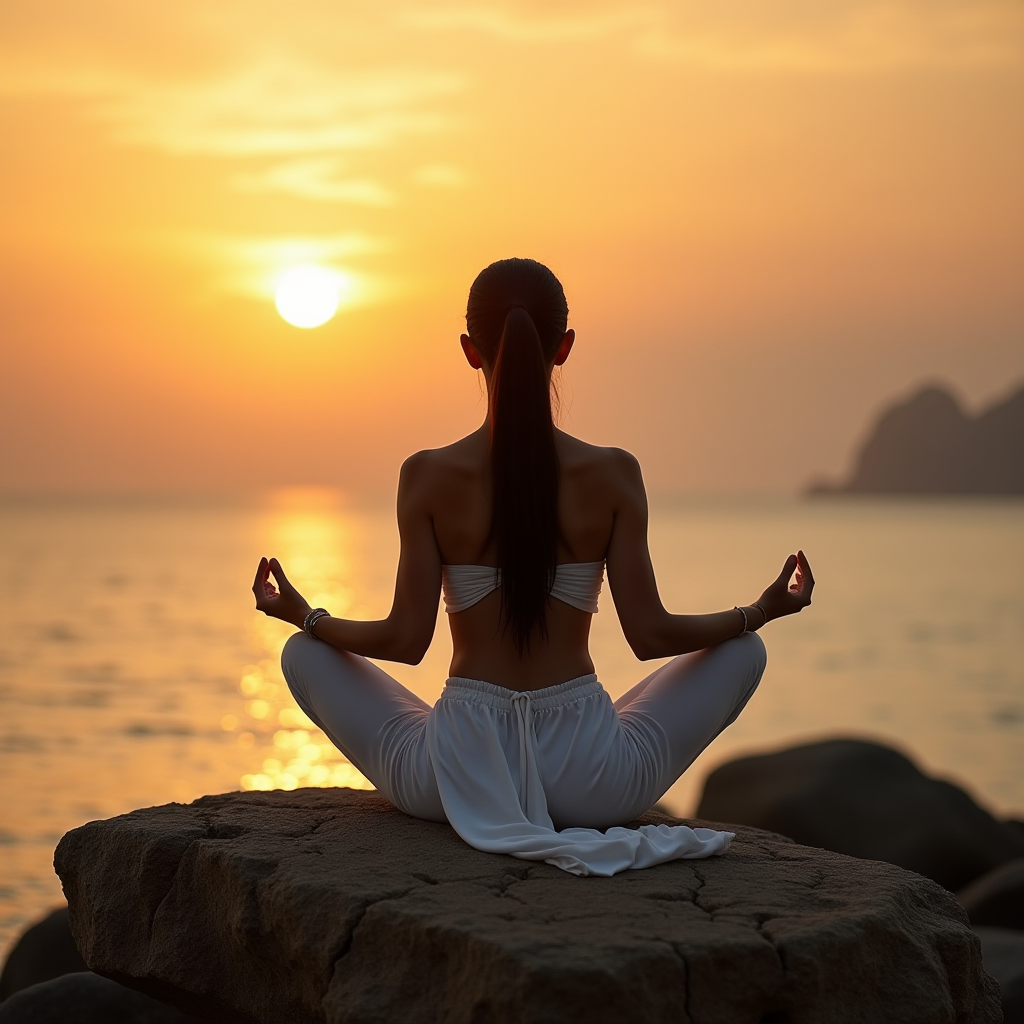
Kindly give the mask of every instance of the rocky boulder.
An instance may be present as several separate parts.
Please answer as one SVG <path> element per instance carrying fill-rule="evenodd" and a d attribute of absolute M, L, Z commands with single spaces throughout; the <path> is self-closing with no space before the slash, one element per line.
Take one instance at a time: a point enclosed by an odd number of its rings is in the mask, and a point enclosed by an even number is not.
<path fill-rule="evenodd" d="M 75 944 L 69 925 L 68 910 L 66 906 L 54 910 L 25 930 L 11 950 L 0 974 L 0 1001 L 23 989 L 69 973 L 86 971 L 86 965 Z"/>
<path fill-rule="evenodd" d="M 464 844 L 448 826 L 407 818 L 376 793 L 311 789 L 288 792 L 230 794 L 142 810 L 68 832 L 56 849 L 55 864 L 69 901 L 74 935 L 91 969 L 169 1002 L 204 1020 L 225 1022 L 387 1024 L 422 1021 L 568 1024 L 618 1021 L 818 1024 L 883 1020 L 890 1024 L 994 1023 L 1000 1020 L 999 989 L 982 969 L 980 944 L 955 898 L 933 882 L 895 867 L 798 846 L 779 836 L 744 827 L 724 857 L 678 862 L 608 878 L 577 878 L 550 866 L 479 852 Z M 673 821 L 652 812 L 643 821 Z"/>
<path fill-rule="evenodd" d="M 957 894 L 957 898 L 965 908 L 973 925 L 991 926 L 1024 930 L 1024 857 L 1007 863 L 982 876 Z"/>
<path fill-rule="evenodd" d="M 157 1000 L 88 971 L 65 974 L 59 978 L 22 989 L 0 1005 L 0 1024 L 196 1024 L 194 1019 Z"/>
<path fill-rule="evenodd" d="M 977 927 L 976 931 L 981 941 L 987 971 L 997 980 L 1001 988 L 1004 1024 L 1024 1024 L 1024 931 L 995 927 Z"/>
<path fill-rule="evenodd" d="M 993 817 L 954 784 L 928 777 L 900 752 L 881 745 L 852 739 L 836 739 L 735 760 L 718 768 L 708 776 L 697 813 L 701 818 L 740 823 L 781 833 L 800 843 L 853 856 L 889 862 L 925 875 L 953 892 L 1012 859 L 1024 857 L 1024 835 Z"/>

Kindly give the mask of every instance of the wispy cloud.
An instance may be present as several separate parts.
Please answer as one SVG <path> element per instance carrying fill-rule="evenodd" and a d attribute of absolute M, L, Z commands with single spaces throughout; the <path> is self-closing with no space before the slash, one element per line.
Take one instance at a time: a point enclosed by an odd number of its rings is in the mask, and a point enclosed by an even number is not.
<path fill-rule="evenodd" d="M 350 179 L 339 176 L 344 166 L 336 157 L 319 157 L 279 163 L 260 171 L 236 175 L 232 182 L 243 191 L 259 193 L 268 192 L 280 192 L 319 202 L 337 202 L 371 206 L 388 206 L 396 200 L 394 194 L 382 185 L 372 180 Z"/>
<path fill-rule="evenodd" d="M 70 66 L 49 62 L 38 55 L 32 62 L 7 62 L 0 74 L 0 94 L 66 96 L 82 100 L 92 117 L 107 124 L 116 140 L 149 146 L 177 155 L 197 154 L 236 157 L 334 152 L 387 145 L 411 135 L 437 133 L 453 126 L 453 117 L 437 109 L 437 102 L 463 90 L 464 80 L 457 74 L 395 69 L 346 74 L 286 54 L 225 70 L 218 75 L 197 79 L 149 78 L 113 67 Z"/>
<path fill-rule="evenodd" d="M 550 43 L 613 39 L 639 56 L 724 72 L 870 73 L 905 68 L 991 66 L 1020 61 L 1024 55 L 1024 5 L 1018 0 L 732 0 L 674 0 L 670 3 L 596 5 L 517 3 L 420 9 L 401 15 L 405 25 L 434 32 L 475 32 L 515 44 Z"/>
<path fill-rule="evenodd" d="M 639 54 L 719 71 L 833 74 L 852 74 L 933 68 L 993 67 L 1020 61 L 1024 53 L 1024 6 L 1015 0 L 891 0 L 884 2 L 853 2 L 846 0 L 811 5 L 795 0 L 779 0 L 753 7 L 726 26 L 707 16 L 701 4 L 682 4 L 663 25 L 640 32 L 633 42 Z M 748 6 L 746 0 L 738 0 L 735 6 Z"/>
<path fill-rule="evenodd" d="M 398 71 L 345 76 L 296 60 L 280 59 L 238 69 L 213 80 L 194 82 L 137 81 L 111 95 L 96 98 L 93 114 L 110 125 L 115 137 L 122 141 L 151 146 L 173 154 L 198 154 L 236 157 L 337 152 L 389 145 L 406 136 L 435 133 L 451 126 L 451 118 L 430 107 L 431 101 L 457 93 L 463 84 L 457 76 Z"/>
<path fill-rule="evenodd" d="M 425 71 L 407 67 L 343 70 L 283 46 L 264 49 L 260 57 L 232 58 L 233 63 L 198 74 L 149 72 L 122 62 L 93 63 L 88 46 L 70 60 L 65 53 L 6 54 L 0 43 L 0 95 L 23 97 L 37 95 L 66 97 L 78 102 L 87 118 L 103 126 L 108 139 L 116 144 L 145 147 L 176 157 L 213 157 L 244 165 L 227 171 L 229 184 L 242 191 L 286 194 L 312 201 L 384 207 L 396 202 L 395 193 L 371 175 L 352 173 L 340 158 L 360 152 L 391 148 L 455 129 L 460 122 L 449 112 L 450 100 L 464 89 L 465 81 L 458 73 Z"/>
<path fill-rule="evenodd" d="M 628 29 L 646 26 L 659 19 L 658 10 L 649 6 L 630 4 L 580 6 L 561 3 L 533 7 L 488 5 L 445 7 L 432 10 L 423 7 L 403 12 L 399 22 L 412 27 L 439 32 L 474 31 L 518 42 L 565 42 L 599 38 Z"/>

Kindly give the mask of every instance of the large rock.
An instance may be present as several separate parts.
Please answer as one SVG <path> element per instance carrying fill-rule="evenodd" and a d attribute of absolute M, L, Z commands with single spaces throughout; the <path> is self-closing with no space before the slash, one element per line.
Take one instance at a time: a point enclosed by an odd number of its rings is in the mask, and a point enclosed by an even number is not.
<path fill-rule="evenodd" d="M 23 989 L 0 1005 L 0 1024 L 195 1024 L 194 1019 L 157 1000 L 92 973 L 86 971 L 66 974 L 58 978 Z"/>
<path fill-rule="evenodd" d="M 836 739 L 735 760 L 720 767 L 708 777 L 697 813 L 703 818 L 740 823 L 781 833 L 803 844 L 863 858 L 886 861 L 927 876 L 954 891 L 1014 858 L 1024 857 L 1024 837 L 980 808 L 965 792 L 950 783 L 925 776 L 907 757 L 885 746 L 852 739 Z"/>
<path fill-rule="evenodd" d="M 45 917 L 28 928 L 20 937 L 8 956 L 0 976 L 0 1002 L 22 989 L 71 973 L 86 971 L 86 965 L 75 944 L 69 925 L 68 910 L 66 906 L 54 910 Z"/>
<path fill-rule="evenodd" d="M 992 926 L 1003 928 L 1024 929 L 1024 858 L 1002 865 L 973 882 L 969 886 L 957 893 L 957 898 L 965 908 L 973 925 Z"/>
<path fill-rule="evenodd" d="M 998 989 L 982 969 L 980 945 L 956 899 L 929 880 L 894 867 L 800 847 L 779 836 L 743 828 L 724 857 L 679 862 L 607 878 L 577 878 L 550 866 L 480 852 L 464 844 L 447 825 L 408 819 L 375 793 L 310 789 L 287 792 L 231 794 L 143 810 L 81 827 L 63 837 L 54 860 L 70 904 L 74 935 L 92 969 L 174 1003 L 203 1020 L 228 1022 L 386 1024 L 423 1021 L 568 1024 L 628 1021 L 744 1024 L 769 1019 L 790 1024 L 997 1022 L 1000 1018 Z M 646 821 L 673 820 L 651 813 Z"/>

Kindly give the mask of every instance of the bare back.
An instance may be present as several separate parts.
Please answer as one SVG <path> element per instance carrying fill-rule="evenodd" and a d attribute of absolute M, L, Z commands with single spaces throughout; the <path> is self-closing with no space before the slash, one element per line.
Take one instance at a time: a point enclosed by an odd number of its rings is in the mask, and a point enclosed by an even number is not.
<path fill-rule="evenodd" d="M 509 631 L 501 629 L 500 592 L 496 590 L 474 606 L 449 616 L 453 642 L 452 675 L 481 679 L 516 690 L 542 688 L 595 671 L 588 647 L 591 615 L 553 598 L 548 602 L 546 639 L 535 630 L 528 651 L 520 658 Z M 487 432 L 483 428 L 447 447 L 419 453 L 407 464 L 414 478 L 414 502 L 421 514 L 429 515 L 440 564 L 497 565 L 497 549 L 491 534 L 492 505 Z M 636 477 L 635 460 L 622 450 L 591 445 L 561 431 L 555 431 L 560 468 L 558 563 L 600 561 L 607 558 L 619 510 Z"/>
<path fill-rule="evenodd" d="M 401 546 L 393 606 L 386 619 L 365 621 L 336 618 L 321 611 L 313 625 L 306 618 L 316 613 L 288 580 L 277 559 L 261 558 L 253 585 L 258 610 L 308 631 L 340 650 L 365 657 L 416 664 L 429 648 L 435 629 L 443 565 L 496 565 L 496 546 L 491 538 L 491 483 L 489 471 L 487 424 L 453 445 L 412 455 L 402 466 L 397 507 Z M 558 563 L 605 561 L 608 587 L 625 639 L 639 660 L 670 657 L 711 647 L 774 618 L 795 614 L 810 604 L 814 580 L 803 551 L 788 556 L 779 576 L 752 605 L 704 614 L 671 614 L 661 602 L 647 542 L 648 506 L 639 463 L 622 449 L 596 447 L 557 430 L 555 438 L 560 470 Z M 594 671 L 588 647 L 591 615 L 552 597 L 547 604 L 547 638 L 536 632 L 522 657 L 501 619 L 501 595 L 495 590 L 482 600 L 449 617 L 453 641 L 452 675 L 484 680 L 512 690 L 535 690 L 570 680 Z M 269 579 L 272 572 L 281 586 L 280 593 Z"/>

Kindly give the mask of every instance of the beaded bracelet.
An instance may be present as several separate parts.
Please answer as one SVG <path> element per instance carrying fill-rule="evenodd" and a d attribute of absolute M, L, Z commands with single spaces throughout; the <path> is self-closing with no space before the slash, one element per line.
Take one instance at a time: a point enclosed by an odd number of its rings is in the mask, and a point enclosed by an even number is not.
<path fill-rule="evenodd" d="M 304 618 L 302 628 L 310 637 L 316 639 L 312 630 L 315 625 L 320 619 L 329 615 L 329 613 L 326 609 L 319 607 L 309 611 Z"/>
<path fill-rule="evenodd" d="M 749 632 L 747 615 L 743 607 L 738 606 L 734 606 L 734 610 L 740 611 L 743 621 L 743 629 L 740 635 L 744 635 Z"/>

